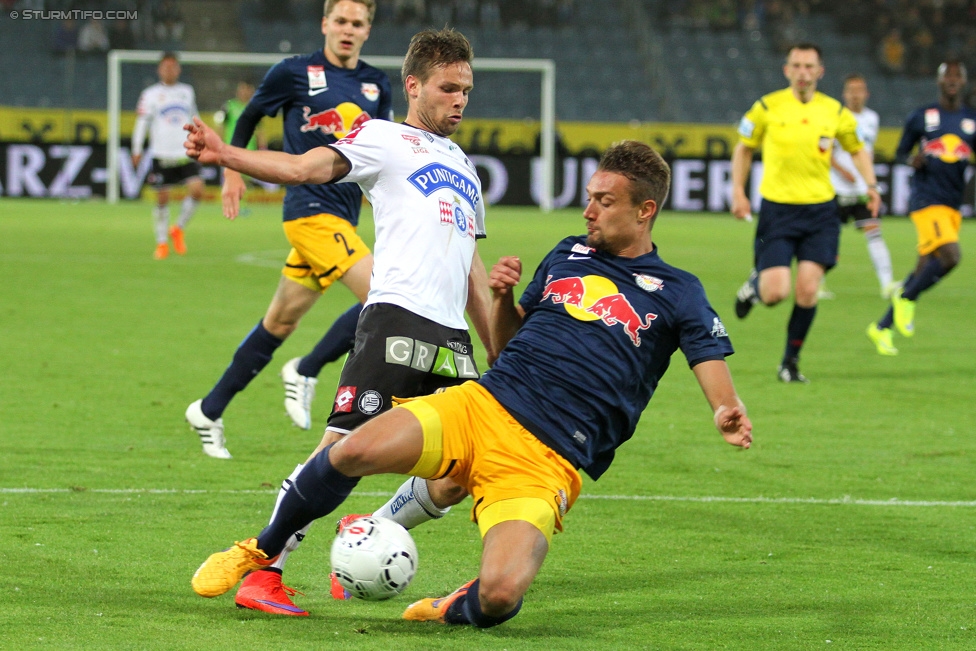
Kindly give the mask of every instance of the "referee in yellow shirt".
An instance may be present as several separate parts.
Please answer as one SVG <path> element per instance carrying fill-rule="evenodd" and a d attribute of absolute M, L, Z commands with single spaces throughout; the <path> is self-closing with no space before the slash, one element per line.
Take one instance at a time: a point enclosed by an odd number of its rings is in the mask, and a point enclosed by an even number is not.
<path fill-rule="evenodd" d="M 784 382 L 809 382 L 797 369 L 799 355 L 816 313 L 818 288 L 825 273 L 837 263 L 841 221 L 829 173 L 834 139 L 851 154 L 856 168 L 868 185 L 868 207 L 873 217 L 877 217 L 880 201 L 872 160 L 857 129 L 856 117 L 839 102 L 815 90 L 824 73 L 821 49 L 816 45 L 804 42 L 789 49 L 783 71 L 790 87 L 762 96 L 743 117 L 738 128 L 739 140 L 732 154 L 732 214 L 738 219 L 751 219 L 751 204 L 745 188 L 755 150 L 762 148 L 763 176 L 759 189 L 762 198 L 754 246 L 754 271 L 736 294 L 736 316 L 743 319 L 757 302 L 771 307 L 790 296 L 792 259 L 797 260 L 794 306 L 787 328 L 787 342 L 777 377 Z"/>

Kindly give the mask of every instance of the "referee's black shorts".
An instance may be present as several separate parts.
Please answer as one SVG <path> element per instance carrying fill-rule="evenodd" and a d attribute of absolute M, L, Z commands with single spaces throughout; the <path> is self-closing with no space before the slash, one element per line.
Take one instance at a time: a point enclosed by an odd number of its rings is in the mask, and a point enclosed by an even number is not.
<path fill-rule="evenodd" d="M 779 266 L 791 266 L 793 258 L 815 262 L 830 270 L 837 263 L 841 222 L 836 200 L 814 204 L 784 204 L 762 199 L 754 244 L 755 264 L 756 271 Z"/>

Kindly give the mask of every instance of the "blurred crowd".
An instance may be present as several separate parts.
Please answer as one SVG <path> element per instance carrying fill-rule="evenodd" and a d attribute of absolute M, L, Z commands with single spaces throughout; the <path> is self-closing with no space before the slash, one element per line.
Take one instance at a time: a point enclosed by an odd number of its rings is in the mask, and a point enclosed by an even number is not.
<path fill-rule="evenodd" d="M 976 0 L 644 0 L 663 24 L 694 29 L 741 30 L 767 39 L 777 51 L 783 51 L 799 40 L 817 41 L 817 35 L 804 29 L 802 17 L 813 15 L 829 16 L 836 31 L 844 35 L 869 34 L 871 51 L 882 71 L 892 74 L 930 76 L 939 62 L 952 55 L 962 58 L 971 70 L 976 70 Z"/>
<path fill-rule="evenodd" d="M 544 27 L 570 24 L 573 20 L 576 0 L 377 0 L 377 10 L 374 22 L 378 24 L 414 24 L 418 26 L 442 26 L 447 24 L 461 26 L 477 26 L 493 28 Z M 314 19 L 321 16 L 322 2 L 318 0 L 258 0 L 257 13 L 266 20 L 279 21 Z"/>
<path fill-rule="evenodd" d="M 173 0 L 0 0 L 5 7 L 53 11 L 66 11 L 137 12 L 138 20 L 84 18 L 80 19 L 68 18 L 59 21 L 54 29 L 51 45 L 52 50 L 58 54 L 98 55 L 113 49 L 134 49 L 156 47 L 163 49 L 177 49 L 182 45 L 185 23 L 177 1 Z"/>

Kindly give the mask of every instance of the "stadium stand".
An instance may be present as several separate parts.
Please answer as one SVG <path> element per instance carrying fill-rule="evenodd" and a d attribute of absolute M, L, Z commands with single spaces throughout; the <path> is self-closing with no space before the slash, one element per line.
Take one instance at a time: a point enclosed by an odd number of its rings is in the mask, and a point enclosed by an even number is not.
<path fill-rule="evenodd" d="M 786 85 L 779 70 L 785 44 L 806 38 L 823 45 L 828 73 L 820 88 L 838 96 L 844 74 L 855 71 L 867 75 L 872 90 L 871 105 L 880 113 L 883 126 L 899 126 L 909 110 L 933 97 L 932 66 L 949 51 L 960 53 L 976 71 L 976 0 L 890 0 L 873 4 L 834 0 L 619 0 L 593 3 L 577 0 L 381 0 L 366 55 L 403 55 L 410 38 L 419 28 L 451 22 L 468 34 L 479 57 L 553 58 L 557 65 L 557 118 L 562 120 L 623 121 L 736 122 L 755 97 Z M 321 0 L 293 0 L 287 4 L 265 0 L 145 0 L 138 3 L 139 19 L 131 24 L 131 44 L 137 48 L 300 53 L 322 46 L 317 24 Z M 106 65 L 103 53 L 82 54 L 54 45 L 59 24 L 54 21 L 0 21 L 1 96 L 3 105 L 104 109 L 106 93 Z M 479 73 L 471 115 L 518 119 L 538 117 L 539 89 L 536 74 Z M 211 110 L 227 97 L 227 70 L 194 67 L 184 69 L 184 80 L 196 85 L 201 110 Z M 889 73 L 877 60 L 882 39 L 893 27 L 902 30 L 907 64 L 902 73 Z M 123 76 L 123 107 L 133 108 L 141 89 L 155 80 L 154 67 L 128 65 Z M 158 25 L 182 15 L 205 16 L 204 22 L 188 21 L 180 30 Z M 31 67 L 23 66 L 23 52 L 32 52 Z M 118 42 L 128 42 L 127 34 L 113 36 L 110 25 L 109 36 Z M 63 3 L 51 0 L 44 7 L 57 8 Z M 390 70 L 395 86 L 399 75 Z"/>

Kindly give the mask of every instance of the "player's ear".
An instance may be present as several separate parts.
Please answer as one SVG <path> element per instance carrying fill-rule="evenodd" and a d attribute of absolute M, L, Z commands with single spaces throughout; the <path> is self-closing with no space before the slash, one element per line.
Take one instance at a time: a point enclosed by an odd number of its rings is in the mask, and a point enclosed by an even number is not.
<path fill-rule="evenodd" d="M 327 27 L 328 19 L 327 15 L 322 17 L 321 28 L 321 32 L 324 36 L 327 35 Z"/>
<path fill-rule="evenodd" d="M 413 75 L 408 75 L 404 81 L 404 86 L 408 97 L 416 98 L 419 94 L 419 90 L 421 85 L 419 78 Z"/>
<path fill-rule="evenodd" d="M 655 201 L 651 199 L 646 200 L 639 206 L 638 221 L 643 223 L 646 222 L 652 222 L 657 212 L 657 205 Z"/>

